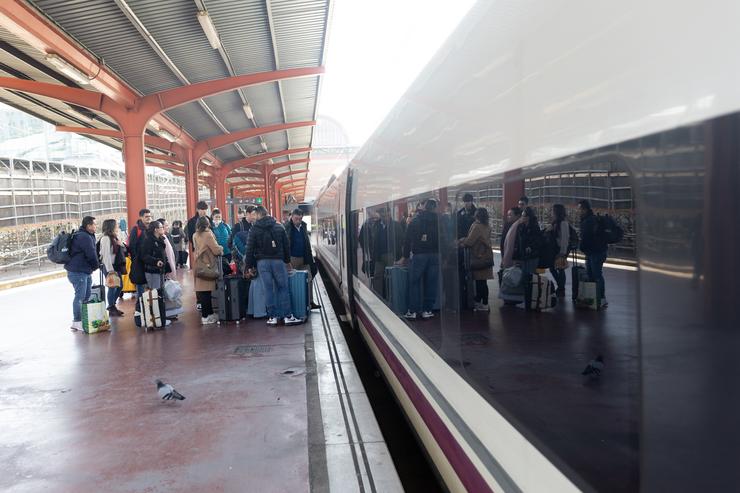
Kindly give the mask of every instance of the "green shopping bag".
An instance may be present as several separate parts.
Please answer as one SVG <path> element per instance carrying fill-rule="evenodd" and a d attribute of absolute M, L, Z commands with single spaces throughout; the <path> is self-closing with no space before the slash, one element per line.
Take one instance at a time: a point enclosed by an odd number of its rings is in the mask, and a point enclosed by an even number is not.
<path fill-rule="evenodd" d="M 96 297 L 87 302 L 82 304 L 82 327 L 84 331 L 89 334 L 110 330 L 110 325 L 108 313 L 105 301 L 98 301 Z"/>

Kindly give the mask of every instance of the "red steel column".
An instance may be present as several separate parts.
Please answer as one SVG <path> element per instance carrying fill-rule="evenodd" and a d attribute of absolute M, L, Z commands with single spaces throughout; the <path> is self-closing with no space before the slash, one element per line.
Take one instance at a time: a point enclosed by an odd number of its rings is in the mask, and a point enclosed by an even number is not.
<path fill-rule="evenodd" d="M 197 166 L 194 165 L 192 149 L 187 149 L 186 153 L 185 172 L 185 181 L 187 216 L 192 217 L 195 213 L 196 206 L 198 199 L 198 185 Z"/>
<path fill-rule="evenodd" d="M 274 217 L 279 220 L 280 219 L 275 216 L 275 212 L 272 206 L 272 200 L 270 200 L 270 190 L 269 169 L 267 164 L 263 165 L 264 188 L 263 201 L 263 205 L 268 211 Z"/>
<path fill-rule="evenodd" d="M 144 149 L 143 127 L 137 132 L 128 132 L 124 130 L 123 145 L 123 153 L 126 177 L 126 196 L 127 220 L 130 227 L 136 224 L 140 209 L 147 208 L 146 176 Z"/>

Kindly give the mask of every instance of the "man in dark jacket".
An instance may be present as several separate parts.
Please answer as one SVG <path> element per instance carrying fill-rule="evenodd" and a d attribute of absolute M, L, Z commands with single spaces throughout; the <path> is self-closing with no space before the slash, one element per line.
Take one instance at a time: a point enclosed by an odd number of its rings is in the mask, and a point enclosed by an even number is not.
<path fill-rule="evenodd" d="M 383 292 L 384 286 L 384 278 L 385 268 L 392 265 L 402 256 L 403 240 L 404 235 L 402 225 L 390 218 L 390 212 L 386 206 L 380 206 L 360 229 L 359 238 L 360 247 L 363 251 L 363 270 L 372 280 L 372 288 L 383 297 L 387 294 Z"/>
<path fill-rule="evenodd" d="M 580 250 L 586 255 L 586 269 L 589 280 L 597 284 L 597 296 L 600 301 L 600 308 L 606 308 L 608 304 L 605 298 L 605 283 L 603 275 L 603 265 L 607 259 L 608 244 L 607 240 L 602 232 L 602 229 L 599 223 L 599 217 L 595 215 L 588 200 L 579 200 L 578 205 L 580 216 Z"/>
<path fill-rule="evenodd" d="M 266 305 L 268 316 L 267 325 L 277 325 L 279 318 L 283 318 L 286 325 L 292 325 L 302 322 L 293 316 L 290 301 L 288 287 L 288 266 L 290 266 L 290 255 L 288 241 L 285 229 L 270 216 L 264 207 L 259 206 L 255 209 L 257 220 L 251 229 L 247 239 L 247 245 L 245 259 L 247 269 L 251 272 L 256 268 L 265 293 Z"/>
<path fill-rule="evenodd" d="M 303 211 L 297 207 L 292 213 L 289 220 L 283 224 L 286 234 L 290 256 L 290 263 L 293 268 L 297 270 L 309 270 L 309 298 L 311 309 L 319 309 L 321 306 L 313 302 L 311 284 L 312 277 L 317 274 L 317 267 L 313 256 L 308 232 L 307 225 L 303 220 Z"/>
<path fill-rule="evenodd" d="M 139 219 L 136 224 L 131 230 L 128 241 L 128 252 L 131 258 L 131 271 L 128 276 L 132 283 L 136 285 L 137 292 L 137 296 L 141 296 L 144 292 L 147 286 L 144 268 L 139 252 L 147 235 L 148 227 L 152 220 L 152 215 L 150 209 L 144 208 L 139 211 Z"/>
<path fill-rule="evenodd" d="M 73 317 L 72 330 L 82 330 L 82 304 L 91 297 L 92 279 L 91 274 L 99 268 L 99 261 L 96 249 L 96 222 L 94 217 L 87 216 L 83 218 L 82 224 L 78 231 L 73 234 L 69 251 L 70 259 L 65 265 L 68 280 L 72 284 L 75 293 L 73 301 Z"/>
<path fill-rule="evenodd" d="M 245 223 L 239 222 L 232 231 L 232 237 L 231 241 L 232 247 L 232 255 L 238 260 L 240 269 L 244 269 L 245 265 L 244 259 L 246 251 L 247 238 L 252 227 L 256 220 L 255 207 L 251 205 L 249 205 L 244 208 Z"/>
<path fill-rule="evenodd" d="M 403 251 L 402 263 L 412 255 L 409 279 L 410 289 L 409 309 L 405 315 L 406 319 L 415 320 L 420 310 L 422 318 L 426 319 L 434 317 L 432 311 L 437 297 L 438 291 L 440 264 L 440 244 L 444 244 L 445 239 L 439 237 L 439 217 L 436 211 L 438 203 L 433 199 L 428 199 L 424 205 L 424 209 L 417 214 L 407 228 Z M 423 304 L 421 298 L 422 286 L 424 295 Z"/>
<path fill-rule="evenodd" d="M 457 213 L 457 239 L 459 239 L 467 237 L 470 227 L 475 221 L 475 214 L 476 208 L 473 201 L 473 195 L 469 193 L 465 193 L 463 196 L 463 201 L 464 205 Z"/>
<path fill-rule="evenodd" d="M 199 217 L 206 216 L 207 218 L 208 204 L 204 201 L 199 201 L 196 206 L 196 214 L 188 220 L 186 227 L 186 233 L 188 236 L 188 242 L 192 245 L 193 234 L 194 235 L 196 231 L 196 224 Z M 211 222 L 211 230 L 213 227 L 213 223 L 209 217 L 209 221 Z"/>

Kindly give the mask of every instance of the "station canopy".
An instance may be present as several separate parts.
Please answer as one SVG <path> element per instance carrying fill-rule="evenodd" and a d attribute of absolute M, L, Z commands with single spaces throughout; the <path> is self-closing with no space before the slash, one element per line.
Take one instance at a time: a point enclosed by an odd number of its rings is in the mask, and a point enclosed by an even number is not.
<path fill-rule="evenodd" d="M 323 66 L 332 0 L 9 0 L 0 4 L 0 76 L 45 82 L 102 92 L 116 91 L 116 83 L 139 96 L 213 80 L 262 72 Z M 321 75 L 312 75 L 244 87 L 194 101 L 168 110 L 151 121 L 145 133 L 171 140 L 193 142 L 236 131 L 285 123 L 316 121 Z M 304 151 L 275 157 L 271 160 L 278 180 L 288 182 L 299 188 L 297 195 L 302 196 L 308 168 L 315 126 L 306 125 L 248 138 L 211 150 L 203 161 L 206 168 L 266 153 L 295 149 Z M 116 123 L 105 114 L 51 98 L 9 89 L 0 89 L 0 100 L 58 126 L 118 130 Z M 228 179 L 229 183 L 254 182 L 263 175 L 255 169 L 244 169 Z M 75 47 L 81 54 L 75 61 L 67 59 L 69 48 L 55 52 L 55 39 Z M 90 137 L 121 149 L 122 139 L 101 135 Z M 154 154 L 162 151 L 148 148 Z"/>

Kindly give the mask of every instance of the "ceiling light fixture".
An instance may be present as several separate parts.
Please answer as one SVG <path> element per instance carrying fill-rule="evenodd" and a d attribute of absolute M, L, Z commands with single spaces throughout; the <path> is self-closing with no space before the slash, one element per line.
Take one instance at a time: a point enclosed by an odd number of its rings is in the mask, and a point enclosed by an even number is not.
<path fill-rule="evenodd" d="M 208 12 L 204 10 L 200 10 L 197 15 L 198 20 L 210 44 L 213 49 L 219 49 L 221 46 L 221 44 L 218 33 Z"/>
<path fill-rule="evenodd" d="M 56 54 L 52 53 L 44 55 L 46 60 L 61 72 L 80 84 L 88 85 L 90 82 L 88 75 L 84 73 Z"/>
<path fill-rule="evenodd" d="M 67 114 L 80 120 L 84 121 L 88 123 L 92 123 L 94 119 L 78 111 L 71 108 L 69 108 L 65 110 Z"/>
<path fill-rule="evenodd" d="M 148 123 L 148 124 L 154 131 L 158 132 L 160 129 L 160 125 L 154 120 L 150 120 Z"/>
<path fill-rule="evenodd" d="M 263 140 L 260 145 L 261 145 L 262 150 L 265 152 L 267 152 L 268 148 L 267 149 L 267 145 Z"/>
<path fill-rule="evenodd" d="M 206 159 L 201 159 L 201 162 L 209 166 L 211 166 L 213 165 L 213 161 Z"/>
<path fill-rule="evenodd" d="M 162 129 L 158 131 L 159 136 L 169 141 L 169 142 L 173 142 L 177 141 L 177 137 L 174 136 L 174 135 L 167 131 L 163 129 Z"/>
<path fill-rule="evenodd" d="M 253 120 L 254 118 L 253 110 L 249 104 L 244 104 L 243 107 L 243 109 L 246 115 L 249 120 Z"/>

